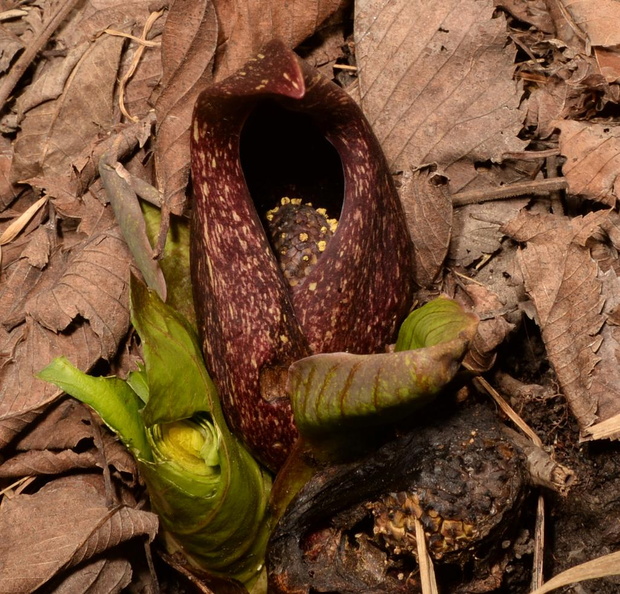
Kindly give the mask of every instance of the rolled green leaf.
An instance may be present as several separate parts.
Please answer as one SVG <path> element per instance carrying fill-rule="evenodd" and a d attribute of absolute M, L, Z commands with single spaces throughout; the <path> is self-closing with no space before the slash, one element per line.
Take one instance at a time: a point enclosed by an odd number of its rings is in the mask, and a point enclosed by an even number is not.
<path fill-rule="evenodd" d="M 413 312 L 403 325 L 397 348 L 413 346 L 413 350 L 402 350 L 391 353 L 360 355 L 345 353 L 318 354 L 298 361 L 289 368 L 289 387 L 296 424 L 301 434 L 313 438 L 322 435 L 337 435 L 340 431 L 382 424 L 399 419 L 424 405 L 436 396 L 454 377 L 477 327 L 477 317 L 464 311 L 455 301 L 438 299 Z"/>
<path fill-rule="evenodd" d="M 131 292 L 132 321 L 142 339 L 149 399 L 143 411 L 149 441 L 153 450 L 154 463 L 140 461 L 140 467 L 146 483 L 154 510 L 159 514 L 169 548 L 182 550 L 188 559 L 198 567 L 248 584 L 256 577 L 262 566 L 270 527 L 267 509 L 271 480 L 228 429 L 225 423 L 215 388 L 206 371 L 195 336 L 185 319 L 163 303 L 155 293 L 134 281 Z"/>
<path fill-rule="evenodd" d="M 478 319 L 475 314 L 465 312 L 462 307 L 457 301 L 443 297 L 439 297 L 412 312 L 401 325 L 394 351 L 412 350 L 431 346 L 452 340 L 463 332 L 469 339 L 472 327 L 476 330 Z"/>
<path fill-rule="evenodd" d="M 132 321 L 142 340 L 145 365 L 125 382 L 117 378 L 91 378 L 62 359 L 57 359 L 40 373 L 39 377 L 57 384 L 70 394 L 93 407 L 105 421 L 134 452 L 148 490 L 153 510 L 159 515 L 165 541 L 171 552 L 181 551 L 191 564 L 202 570 L 251 585 L 262 570 L 271 521 L 266 508 L 272 481 L 226 427 L 215 388 L 206 371 L 194 333 L 185 318 L 162 302 L 155 292 L 132 279 L 131 294 Z"/>
<path fill-rule="evenodd" d="M 117 378 L 92 377 L 82 372 L 72 365 L 66 357 L 58 357 L 37 374 L 38 378 L 56 385 L 70 395 L 95 409 L 106 425 L 118 435 L 121 440 L 137 457 L 147 460 L 151 460 L 151 452 L 139 411 L 142 406 L 141 400 L 125 381 Z"/>
<path fill-rule="evenodd" d="M 193 293 L 190 274 L 189 251 L 189 220 L 171 215 L 169 224 L 169 228 L 163 253 L 159 263 L 166 281 L 167 294 L 166 303 L 186 318 L 191 324 L 195 324 L 195 315 L 193 301 Z M 161 225 L 161 213 L 160 209 L 142 200 L 141 206 L 146 226 L 146 232 L 153 249 L 156 248 Z"/>

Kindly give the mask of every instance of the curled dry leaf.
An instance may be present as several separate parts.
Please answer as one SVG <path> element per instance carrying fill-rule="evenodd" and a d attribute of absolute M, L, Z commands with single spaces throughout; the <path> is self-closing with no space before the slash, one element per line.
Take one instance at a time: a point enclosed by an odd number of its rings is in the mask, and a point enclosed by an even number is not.
<path fill-rule="evenodd" d="M 97 456 L 91 452 L 75 452 L 71 450 L 65 450 L 58 452 L 47 450 L 29 450 L 12 457 L 0 466 L 0 478 L 61 474 L 68 471 L 83 468 L 95 468 L 97 461 Z"/>
<path fill-rule="evenodd" d="M 0 592 L 31 592 L 45 584 L 60 571 L 79 564 L 130 539 L 146 536 L 150 541 L 155 537 L 158 526 L 157 518 L 154 514 L 124 506 L 109 509 L 106 504 L 103 478 L 93 475 L 77 475 L 58 479 L 48 484 L 32 495 L 21 494 L 9 499 L 5 498 L 0 507 L 0 527 L 3 537 L 0 547 L 0 557 L 4 561 L 0 567 Z M 25 525 L 29 526 L 28 530 L 22 529 Z"/>
<path fill-rule="evenodd" d="M 559 144 L 561 153 L 567 158 L 562 170 L 569 184 L 569 193 L 579 195 L 587 199 L 596 201 L 613 208 L 616 204 L 620 193 L 620 127 L 609 124 L 565 120 L 553 122 L 560 131 Z"/>
<path fill-rule="evenodd" d="M 431 3 L 405 0 L 387 3 L 373 0 L 357 0 L 356 5 L 355 36 L 362 106 L 380 141 L 392 166 L 401 169 L 437 161 L 450 179 L 452 191 L 457 191 L 475 177 L 474 161 L 501 160 L 503 152 L 522 150 L 525 145 L 517 136 L 522 124 L 518 87 L 512 79 L 516 49 L 508 44 L 504 17 L 493 18 L 494 4 L 491 0 L 443 0 Z M 468 164 L 463 169 L 458 165 L 460 160 Z"/>
<path fill-rule="evenodd" d="M 619 287 L 615 274 L 603 274 L 585 243 L 610 221 L 608 212 L 600 211 L 572 219 L 551 215 L 535 215 L 523 213 L 504 227 L 506 234 L 526 245 L 518 251 L 517 259 L 527 292 L 533 302 L 549 359 L 555 370 L 563 392 L 582 430 L 619 412 L 620 392 L 620 374 L 616 352 L 618 328 L 605 323 L 607 315 L 604 309 L 605 296 L 618 293 Z"/>
<path fill-rule="evenodd" d="M 72 257 L 65 263 L 63 253 L 56 251 L 43 274 L 36 267 L 30 292 L 22 297 L 21 311 L 9 310 L 8 314 L 13 321 L 12 330 L 3 336 L 0 351 L 3 361 L 0 371 L 0 443 L 6 443 L 59 394 L 58 390 L 35 379 L 34 375 L 55 357 L 65 354 L 82 369 L 89 369 L 101 358 L 108 358 L 114 354 L 129 325 L 127 288 L 129 276 L 130 257 L 117 229 L 103 229 L 75 248 Z M 29 264 L 19 267 L 29 279 Z"/>
<path fill-rule="evenodd" d="M 114 354 L 119 343 L 128 328 L 129 316 L 127 296 L 129 265 L 127 248 L 117 229 L 113 228 L 105 232 L 95 235 L 80 248 L 75 250 L 65 269 L 48 291 L 39 293 L 26 303 L 26 311 L 36 322 L 55 332 L 66 330 L 79 316 L 88 322 L 100 341 L 102 356 L 107 358 Z"/>
<path fill-rule="evenodd" d="M 464 295 L 459 295 L 459 300 L 467 304 L 478 316 L 480 320 L 476 332 L 471 342 L 463 363 L 466 368 L 476 373 L 482 373 L 488 371 L 495 364 L 496 350 L 504 341 L 510 332 L 514 329 L 514 325 L 507 321 L 503 315 L 507 305 L 511 308 L 512 304 L 504 304 L 498 296 L 485 285 L 474 282 L 467 283 L 461 279 Z"/>

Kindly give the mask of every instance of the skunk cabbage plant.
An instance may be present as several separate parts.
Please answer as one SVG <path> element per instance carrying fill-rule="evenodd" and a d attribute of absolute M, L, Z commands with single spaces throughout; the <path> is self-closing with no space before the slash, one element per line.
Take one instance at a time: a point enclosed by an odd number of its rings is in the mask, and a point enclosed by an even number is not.
<path fill-rule="evenodd" d="M 192 161 L 193 213 L 191 240 L 191 268 L 198 327 L 207 367 L 220 391 L 223 408 L 232 428 L 240 434 L 255 454 L 272 469 L 280 468 L 297 436 L 286 388 L 287 368 L 297 360 L 321 352 L 375 353 L 394 340 L 398 326 L 410 310 L 413 294 L 413 254 L 404 214 L 380 145 L 355 101 L 342 89 L 321 75 L 280 42 L 274 40 L 235 74 L 200 93 L 194 112 L 191 149 Z"/>
<path fill-rule="evenodd" d="M 235 579 L 250 586 L 262 570 L 270 525 L 266 506 L 272 481 L 226 427 L 215 387 L 206 371 L 194 332 L 182 316 L 161 301 L 157 294 L 132 279 L 131 296 L 132 321 L 142 341 L 145 367 L 130 375 L 126 382 L 117 378 L 91 377 L 76 369 L 64 358 L 56 359 L 38 374 L 40 378 L 54 383 L 71 395 L 94 408 L 105 422 L 133 452 L 147 487 L 153 510 L 159 515 L 167 548 L 171 552 L 181 551 L 192 565 L 215 575 Z"/>

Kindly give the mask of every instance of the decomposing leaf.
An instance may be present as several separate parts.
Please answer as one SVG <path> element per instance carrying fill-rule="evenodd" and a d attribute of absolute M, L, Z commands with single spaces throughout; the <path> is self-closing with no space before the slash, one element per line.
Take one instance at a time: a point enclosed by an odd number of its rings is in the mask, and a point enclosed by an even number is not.
<path fill-rule="evenodd" d="M 500 229 L 501 225 L 513 218 L 528 202 L 527 197 L 497 201 L 493 203 L 475 204 L 455 209 L 453 220 L 453 232 L 449 256 L 457 266 L 467 267 L 483 258 L 496 252 L 501 249 L 504 236 Z"/>
<path fill-rule="evenodd" d="M 115 594 L 125 591 L 124 588 L 130 584 L 133 574 L 131 564 L 124 558 L 119 557 L 115 558 L 100 558 L 84 564 L 59 580 L 54 582 L 54 587 L 51 594 L 73 594 L 77 592 Z"/>
<path fill-rule="evenodd" d="M 293 48 L 315 33 L 322 23 L 343 6 L 348 4 L 350 0 L 295 0 L 288 2 L 284 10 L 280 0 L 237 0 L 233 3 L 226 0 L 218 0 L 214 2 L 221 30 L 220 36 L 224 43 L 218 49 L 216 69 L 216 79 L 221 80 L 239 68 L 268 42 L 275 38 L 281 39 L 288 47 Z"/>
<path fill-rule="evenodd" d="M 608 220 L 608 212 L 598 211 L 572 220 L 561 216 L 523 213 L 504 227 L 505 233 L 526 245 L 518 252 L 517 261 L 523 275 L 526 290 L 534 303 L 548 357 L 554 368 L 563 391 L 583 431 L 596 420 L 601 421 L 617 413 L 620 400 L 620 374 L 617 358 L 617 337 L 614 329 L 605 323 L 603 289 L 616 294 L 619 289 L 616 277 L 602 276 L 597 264 L 590 255 L 586 242 Z"/>
<path fill-rule="evenodd" d="M 617 25 L 620 20 L 620 7 L 615 0 L 597 0 L 597 2 L 590 2 L 586 0 L 561 0 L 564 9 L 570 16 L 574 24 L 587 39 L 590 45 L 603 46 L 615 46 L 620 45 L 620 31 Z"/>
<path fill-rule="evenodd" d="M 6 443 L 46 405 L 59 394 L 57 390 L 34 378 L 35 374 L 55 357 L 64 354 L 82 369 L 89 369 L 101 358 L 109 358 L 114 354 L 129 325 L 129 317 L 127 291 L 130 265 L 129 253 L 116 228 L 102 230 L 75 248 L 72 257 L 65 263 L 63 254 L 56 252 L 49 266 L 28 295 L 23 296 L 24 301 L 21 319 L 16 319 L 15 328 L 4 337 L 0 349 L 3 364 L 0 368 L 0 443 Z"/>
<path fill-rule="evenodd" d="M 59 452 L 55 452 L 48 450 L 30 450 L 14 456 L 0 466 L 0 478 L 61 474 L 70 470 L 81 468 L 92 468 L 96 466 L 97 456 L 91 452 L 78 453 L 71 450 L 63 450 Z"/>
<path fill-rule="evenodd" d="M 443 264 L 450 244 L 453 211 L 451 199 L 446 188 L 446 179 L 439 175 L 430 167 L 403 172 L 399 193 L 406 217 L 409 230 L 415 249 L 414 254 L 415 278 L 418 285 L 424 288 L 428 287 L 437 280 L 443 268 Z"/>
<path fill-rule="evenodd" d="M 564 174 L 569 184 L 569 192 L 614 208 L 620 193 L 619 171 L 620 167 L 620 127 L 610 124 L 566 120 L 554 122 L 560 130 L 559 144 L 561 153 L 567 158 L 562 168 Z"/>
<path fill-rule="evenodd" d="M 0 547 L 0 557 L 4 561 L 0 567 L 0 592 L 30 592 L 46 583 L 60 571 L 84 562 L 96 555 L 132 538 L 146 536 L 151 541 L 157 532 L 158 522 L 154 514 L 124 506 L 109 509 L 105 502 L 103 478 L 92 475 L 80 475 L 55 479 L 33 495 L 21 494 L 9 499 L 5 498 L 0 507 L 0 527 L 3 537 Z M 24 530 L 26 524 L 30 529 Z"/>
<path fill-rule="evenodd" d="M 175 0 L 171 7 L 163 33 L 161 50 L 163 74 L 161 82 L 163 89 L 155 104 L 158 123 L 155 157 L 158 186 L 164 195 L 164 227 L 167 223 L 167 213 L 182 214 L 185 204 L 185 191 L 189 177 L 189 132 L 191 116 L 198 93 L 211 81 L 214 57 L 218 38 L 218 24 L 212 2 L 205 0 Z"/>
<path fill-rule="evenodd" d="M 474 161 L 500 161 L 504 152 L 521 150 L 526 144 L 516 137 L 522 125 L 518 87 L 512 78 L 515 49 L 507 44 L 504 17 L 493 18 L 494 2 L 446 0 L 431 3 L 406 0 L 388 3 L 371 0 L 359 0 L 356 4 L 355 37 L 362 105 L 393 167 L 400 169 L 436 161 L 451 180 L 451 189 L 456 192 L 475 177 Z M 461 159 L 469 164 L 464 170 L 454 167 Z"/>
<path fill-rule="evenodd" d="M 72 161 L 91 140 L 114 123 L 114 106 L 113 97 L 121 51 L 124 43 L 121 37 L 103 36 L 95 41 L 80 58 L 67 81 L 64 92 L 56 101 L 46 102 L 32 109 L 26 114 L 16 141 L 12 175 L 14 180 L 21 180 L 43 174 L 53 174 L 68 175 Z"/>

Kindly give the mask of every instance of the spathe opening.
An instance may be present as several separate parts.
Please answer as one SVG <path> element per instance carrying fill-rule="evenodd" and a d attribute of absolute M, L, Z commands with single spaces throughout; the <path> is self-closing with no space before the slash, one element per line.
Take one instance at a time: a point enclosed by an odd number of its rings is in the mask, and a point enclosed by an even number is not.
<path fill-rule="evenodd" d="M 325 208 L 330 217 L 339 218 L 344 196 L 344 178 L 340 156 L 308 115 L 283 108 L 277 102 L 267 100 L 258 104 L 249 116 L 242 131 L 240 145 L 241 163 L 249 190 L 260 215 L 264 216 L 267 211 L 277 205 L 282 197 L 299 198 L 305 203 L 311 203 L 316 208 Z"/>

